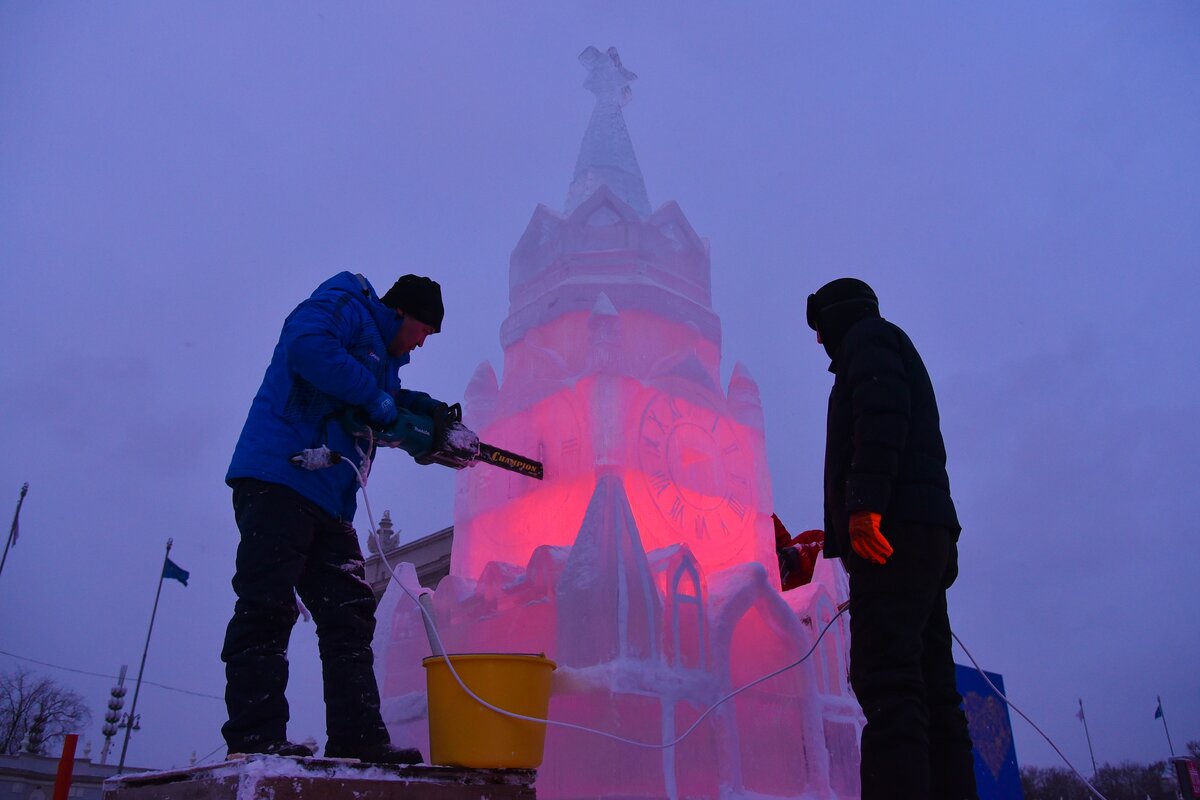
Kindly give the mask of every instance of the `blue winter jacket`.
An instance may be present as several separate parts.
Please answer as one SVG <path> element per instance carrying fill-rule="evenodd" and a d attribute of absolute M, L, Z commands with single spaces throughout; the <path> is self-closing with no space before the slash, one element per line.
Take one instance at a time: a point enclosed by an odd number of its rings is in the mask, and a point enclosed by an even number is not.
<path fill-rule="evenodd" d="M 387 348 L 403 321 L 379 300 L 372 286 L 361 276 L 344 271 L 324 282 L 288 316 L 259 390 L 254 399 L 227 472 L 226 482 L 245 477 L 288 486 L 336 517 L 351 523 L 356 510 L 357 476 L 346 463 L 312 471 L 293 465 L 288 458 L 304 449 L 326 446 L 361 465 L 353 437 L 340 424 L 346 408 L 371 403 L 383 389 L 394 397 L 398 406 L 427 414 L 432 400 L 427 394 L 402 390 L 397 370 L 409 361 L 409 356 L 391 357 Z"/>

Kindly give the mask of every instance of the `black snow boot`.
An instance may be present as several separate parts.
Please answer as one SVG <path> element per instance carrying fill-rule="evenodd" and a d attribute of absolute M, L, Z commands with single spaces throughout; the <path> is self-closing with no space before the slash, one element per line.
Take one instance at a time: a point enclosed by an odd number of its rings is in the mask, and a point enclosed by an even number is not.
<path fill-rule="evenodd" d="M 380 764 L 397 765 L 405 765 L 422 763 L 424 759 L 420 751 L 415 748 L 399 748 L 389 743 L 341 747 L 334 743 L 330 743 L 326 748 L 324 755 L 329 758 L 354 758 L 363 762 Z"/>

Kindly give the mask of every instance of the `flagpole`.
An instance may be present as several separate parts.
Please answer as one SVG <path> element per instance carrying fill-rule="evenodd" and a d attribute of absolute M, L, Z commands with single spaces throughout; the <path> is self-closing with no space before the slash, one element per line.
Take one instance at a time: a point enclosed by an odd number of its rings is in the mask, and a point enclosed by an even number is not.
<path fill-rule="evenodd" d="M 2 557 L 0 557 L 0 572 L 1 574 L 10 548 L 15 541 L 16 535 L 18 528 L 18 519 L 21 508 L 29 487 L 29 483 L 25 482 L 21 488 L 19 497 L 12 523 L 6 542 Z"/>
<path fill-rule="evenodd" d="M 1085 716 L 1081 698 L 1079 698 L 1079 717 L 1084 727 L 1090 755 L 1093 766 L 1093 777 L 1097 776 L 1098 772 L 1089 731 Z"/>
<path fill-rule="evenodd" d="M 1167 725 L 1165 714 L 1162 708 L 1161 696 L 1157 696 L 1158 704 L 1158 712 L 1162 719 L 1171 756 L 1172 758 L 1176 757 L 1173 748 Z"/>
<path fill-rule="evenodd" d="M 174 539 L 168 538 L 162 566 L 151 617 L 143 653 L 132 700 L 126 723 L 126 728 L 117 774 L 122 774 L 131 732 L 136 721 L 136 708 L 150 641 L 164 578 L 169 553 Z"/>

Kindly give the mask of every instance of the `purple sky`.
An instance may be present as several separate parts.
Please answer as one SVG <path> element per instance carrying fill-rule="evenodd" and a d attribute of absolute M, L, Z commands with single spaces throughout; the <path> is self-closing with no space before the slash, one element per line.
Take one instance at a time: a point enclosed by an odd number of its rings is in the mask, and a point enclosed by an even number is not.
<path fill-rule="evenodd" d="M 827 360 L 803 321 L 804 296 L 829 279 L 854 274 L 875 285 L 885 315 L 906 329 L 922 351 L 938 391 L 961 521 L 961 578 L 951 592 L 951 618 L 961 639 L 1081 769 L 1091 769 L 1076 700 L 1083 697 L 1097 761 L 1152 760 L 1168 755 L 1155 697 L 1161 694 L 1176 751 L 1200 735 L 1200 627 L 1196 527 L 1200 313 L 1200 6 L 1190 2 L 843 5 L 688 3 L 27 3 L 0 7 L 0 318 L 7 346 L 0 367 L 0 516 L 29 480 L 21 537 L 0 578 L 0 650 L 89 672 L 137 671 L 166 537 L 192 585 L 166 584 L 145 678 L 213 696 L 224 691 L 219 649 L 233 599 L 229 583 L 237 537 L 222 474 L 286 313 L 330 273 L 351 268 L 383 287 L 404 271 L 428 273 L 444 284 L 447 322 L 403 374 L 408 385 L 454 401 L 481 360 L 500 367 L 499 326 L 507 311 L 507 258 L 538 202 L 561 209 L 592 103 L 575 56 L 587 46 L 616 46 L 637 79 L 625 115 L 654 207 L 674 198 L 712 249 L 714 307 L 723 319 L 725 376 L 742 360 L 762 386 L 776 509 L 793 530 L 819 526 Z M 165 767 L 220 748 L 221 702 L 145 686 L 129 763 Z M 372 507 L 389 509 L 407 538 L 451 523 L 453 473 L 384 457 L 371 478 Z M 300 624 L 293 640 L 293 738 L 324 737 L 313 626 Z M 95 753 L 110 681 L 0 657 L 0 670 L 24 663 L 82 692 L 93 708 Z M 1058 758 L 1022 720 L 1013 720 L 1020 763 L 1053 766 Z"/>

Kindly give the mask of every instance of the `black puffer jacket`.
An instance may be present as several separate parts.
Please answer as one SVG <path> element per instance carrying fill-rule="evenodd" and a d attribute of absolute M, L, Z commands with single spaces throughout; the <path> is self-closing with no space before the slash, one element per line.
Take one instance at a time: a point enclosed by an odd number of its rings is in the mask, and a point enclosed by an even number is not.
<path fill-rule="evenodd" d="M 921 523 L 945 527 L 958 534 L 960 527 L 950 492 L 945 450 L 933 387 L 924 364 L 908 336 L 898 327 L 874 314 L 854 321 L 836 343 L 826 342 L 834 356 L 829 370 L 836 376 L 829 400 L 825 465 L 825 556 L 838 558 L 849 552 L 848 518 L 853 511 L 879 512 L 886 528 L 888 521 Z"/>

